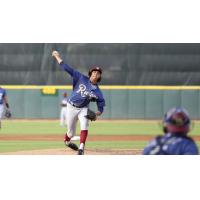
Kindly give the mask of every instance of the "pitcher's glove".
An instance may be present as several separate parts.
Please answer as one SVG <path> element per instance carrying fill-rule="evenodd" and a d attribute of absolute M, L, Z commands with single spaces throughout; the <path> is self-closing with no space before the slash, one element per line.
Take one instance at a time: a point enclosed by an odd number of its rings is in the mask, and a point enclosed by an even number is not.
<path fill-rule="evenodd" d="M 88 108 L 87 115 L 85 117 L 90 120 L 93 121 L 95 121 L 97 118 L 96 113 L 93 111 L 89 109 Z"/>
<path fill-rule="evenodd" d="M 11 118 L 12 116 L 11 111 L 8 109 L 6 109 L 5 114 L 6 119 L 7 118 Z"/>

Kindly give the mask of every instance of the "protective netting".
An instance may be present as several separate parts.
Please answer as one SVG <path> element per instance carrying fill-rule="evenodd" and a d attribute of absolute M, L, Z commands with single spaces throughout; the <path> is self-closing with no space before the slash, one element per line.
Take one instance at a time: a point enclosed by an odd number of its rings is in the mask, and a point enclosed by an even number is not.
<path fill-rule="evenodd" d="M 66 62 L 74 68 L 85 74 L 87 74 L 90 67 L 94 65 L 102 66 L 103 72 L 102 84 L 107 85 L 200 85 L 200 44 L 116 44 L 102 44 L 104 43 L 90 44 L 79 43 L 73 44 L 36 44 L 26 43 L 4 44 L 4 43 L 0 45 L 0 85 L 65 85 L 71 84 L 71 78 L 64 72 L 60 68 L 56 62 L 52 59 L 51 54 L 52 50 L 58 50 L 61 54 Z"/>

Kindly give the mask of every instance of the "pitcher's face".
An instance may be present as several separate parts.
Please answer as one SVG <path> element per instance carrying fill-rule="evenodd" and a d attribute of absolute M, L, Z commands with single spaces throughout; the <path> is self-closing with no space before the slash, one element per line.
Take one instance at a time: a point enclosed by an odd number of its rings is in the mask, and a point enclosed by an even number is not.
<path fill-rule="evenodd" d="M 98 82 L 98 78 L 99 79 L 101 75 L 99 71 L 93 71 L 90 77 L 90 81 L 94 84 L 96 84 Z"/>

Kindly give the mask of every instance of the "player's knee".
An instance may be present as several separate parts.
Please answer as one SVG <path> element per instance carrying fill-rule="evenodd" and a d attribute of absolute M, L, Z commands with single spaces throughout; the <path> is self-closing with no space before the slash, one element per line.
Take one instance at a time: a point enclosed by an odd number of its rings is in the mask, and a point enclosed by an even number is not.
<path fill-rule="evenodd" d="M 80 130 L 88 130 L 88 127 L 84 126 L 80 128 L 82 129 Z"/>

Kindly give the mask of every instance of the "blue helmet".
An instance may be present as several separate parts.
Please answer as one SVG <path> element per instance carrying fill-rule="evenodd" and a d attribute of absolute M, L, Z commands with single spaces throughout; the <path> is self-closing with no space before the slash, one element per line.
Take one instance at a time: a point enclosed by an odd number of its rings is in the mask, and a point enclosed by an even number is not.
<path fill-rule="evenodd" d="M 165 132 L 176 133 L 184 134 L 186 135 L 190 130 L 191 121 L 188 113 L 185 109 L 181 108 L 172 108 L 164 115 L 163 124 Z"/>

